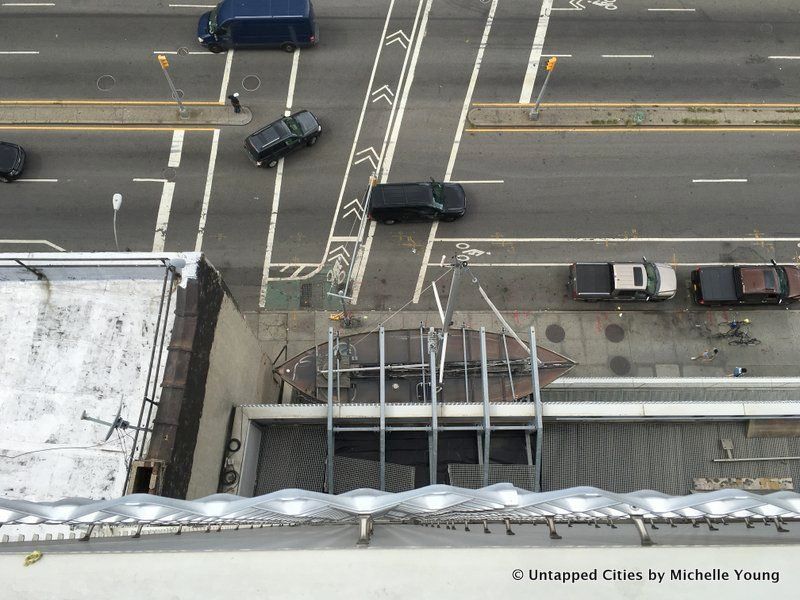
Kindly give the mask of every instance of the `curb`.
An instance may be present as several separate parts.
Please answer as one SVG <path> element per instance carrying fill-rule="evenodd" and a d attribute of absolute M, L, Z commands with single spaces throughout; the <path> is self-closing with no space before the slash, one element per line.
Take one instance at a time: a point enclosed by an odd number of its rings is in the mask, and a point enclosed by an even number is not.
<path fill-rule="evenodd" d="M 0 125 L 108 125 L 129 126 L 147 125 L 151 126 L 166 125 L 191 127 L 196 126 L 241 126 L 249 124 L 253 118 L 252 112 L 245 106 L 240 113 L 234 113 L 231 107 L 217 103 L 184 103 L 188 118 L 181 118 L 175 103 L 85 103 L 81 101 L 44 103 L 38 102 L 27 104 L 15 102 L 11 104 L 7 103 L 0 104 Z"/>
<path fill-rule="evenodd" d="M 670 129 L 703 128 L 743 128 L 754 129 L 775 128 L 800 129 L 800 105 L 779 105 L 763 107 L 756 105 L 687 105 L 632 104 L 624 105 L 556 104 L 542 104 L 539 109 L 539 117 L 537 121 L 531 118 L 532 104 L 503 106 L 473 105 L 468 114 L 468 121 L 474 128 L 581 128 L 585 129 L 622 128 L 666 128 Z"/>

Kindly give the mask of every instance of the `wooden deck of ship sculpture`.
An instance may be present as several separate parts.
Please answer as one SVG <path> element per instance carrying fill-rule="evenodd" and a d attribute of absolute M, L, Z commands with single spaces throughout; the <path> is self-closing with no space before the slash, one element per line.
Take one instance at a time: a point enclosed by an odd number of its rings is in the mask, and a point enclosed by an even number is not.
<path fill-rule="evenodd" d="M 385 351 L 386 403 L 427 402 L 430 394 L 430 371 L 428 358 L 429 331 L 418 329 L 386 330 L 384 339 Z M 377 403 L 379 398 L 380 371 L 379 336 L 378 331 L 365 334 L 356 334 L 340 337 L 334 344 L 334 402 L 351 403 Z M 451 403 L 482 402 L 481 357 L 479 331 L 462 328 L 450 329 L 443 362 L 437 363 L 437 401 Z M 529 397 L 532 391 L 530 352 L 526 346 L 507 333 L 486 333 L 486 349 L 489 402 L 507 402 Z M 276 368 L 274 372 L 299 393 L 301 401 L 327 402 L 328 374 L 327 370 L 328 346 L 327 342 L 309 349 Z M 571 369 L 575 363 L 559 353 L 537 346 L 540 387 L 544 387 Z"/>

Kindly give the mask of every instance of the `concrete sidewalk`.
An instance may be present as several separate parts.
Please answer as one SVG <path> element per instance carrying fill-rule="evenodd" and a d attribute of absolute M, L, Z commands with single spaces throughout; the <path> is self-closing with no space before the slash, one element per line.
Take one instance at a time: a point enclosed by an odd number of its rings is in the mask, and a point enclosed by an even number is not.
<path fill-rule="evenodd" d="M 526 340 L 529 325 L 535 326 L 539 345 L 563 354 L 578 362 L 568 377 L 724 377 L 732 372 L 733 367 L 747 367 L 747 377 L 795 377 L 800 373 L 800 349 L 796 342 L 800 333 L 800 313 L 786 310 L 737 312 L 717 311 L 654 312 L 624 311 L 620 312 L 578 311 L 540 312 L 504 312 L 503 316 L 520 336 Z M 246 313 L 246 318 L 260 340 L 266 344 L 269 357 L 278 364 L 318 343 L 327 341 L 327 327 L 341 328 L 341 322 L 329 320 L 330 312 L 293 312 Z M 750 333 L 763 342 L 756 346 L 730 346 L 727 340 L 712 337 L 718 331 L 725 331 L 718 323 L 733 318 L 751 318 Z M 396 315 L 384 323 L 387 329 L 419 327 L 420 322 L 439 327 L 440 321 L 438 313 L 408 311 Z M 463 321 L 468 328 L 486 327 L 488 331 L 500 331 L 501 325 L 491 312 L 455 312 L 453 323 L 459 328 Z M 361 321 L 361 326 L 342 330 L 343 335 L 370 331 L 391 316 L 390 312 L 357 312 L 353 315 Z M 721 351 L 711 362 L 691 359 L 714 347 Z"/>
<path fill-rule="evenodd" d="M 538 127 L 546 128 L 555 127 L 666 127 L 670 128 L 703 127 L 713 128 L 717 127 L 800 128 L 800 105 L 675 105 L 643 104 L 593 105 L 589 103 L 543 103 L 540 107 L 539 120 L 532 120 L 529 115 L 533 105 L 504 105 L 488 103 L 472 106 L 467 118 L 473 127 L 497 128 Z"/>
<path fill-rule="evenodd" d="M 33 103 L 5 102 L 0 104 L 0 124 L 13 125 L 176 125 L 187 127 L 214 126 L 239 126 L 248 124 L 252 119 L 252 112 L 244 106 L 239 114 L 234 112 L 231 106 L 214 103 L 186 103 L 188 118 L 181 118 L 176 103 L 140 103 L 42 102 Z"/>

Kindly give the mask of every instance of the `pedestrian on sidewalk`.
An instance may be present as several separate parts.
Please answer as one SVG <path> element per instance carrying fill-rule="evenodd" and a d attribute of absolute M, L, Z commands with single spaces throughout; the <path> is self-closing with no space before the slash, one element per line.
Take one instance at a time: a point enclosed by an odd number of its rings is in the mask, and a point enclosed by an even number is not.
<path fill-rule="evenodd" d="M 719 352 L 719 349 L 715 347 L 711 349 L 707 349 L 699 355 L 691 357 L 691 360 L 700 360 L 703 362 L 710 362 L 714 360 Z"/>
<path fill-rule="evenodd" d="M 231 102 L 235 113 L 241 113 L 241 105 L 239 99 L 239 92 L 235 92 L 228 96 L 228 98 Z"/>
<path fill-rule="evenodd" d="M 733 370 L 732 374 L 731 374 L 727 376 L 737 378 L 742 376 L 747 373 L 747 368 L 743 367 L 734 367 Z"/>

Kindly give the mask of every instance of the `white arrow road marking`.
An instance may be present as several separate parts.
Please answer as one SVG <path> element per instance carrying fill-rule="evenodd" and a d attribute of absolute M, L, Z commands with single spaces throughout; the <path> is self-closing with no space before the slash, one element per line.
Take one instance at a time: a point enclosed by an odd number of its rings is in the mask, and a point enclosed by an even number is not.
<path fill-rule="evenodd" d="M 383 85 L 382 87 L 372 92 L 373 99 L 372 100 L 373 103 L 381 99 L 386 100 L 389 105 L 392 106 L 394 101 L 389 96 L 394 97 L 394 92 L 390 89 L 388 85 Z"/>
<path fill-rule="evenodd" d="M 347 218 L 351 214 L 355 214 L 356 218 L 359 219 L 362 217 L 364 209 L 360 203 L 357 198 L 356 198 L 343 207 L 344 209 L 348 209 L 342 217 L 343 220 Z"/>
<path fill-rule="evenodd" d="M 393 43 L 397 42 L 401 44 L 403 48 L 407 48 L 407 43 L 411 39 L 401 30 L 399 30 L 387 36 L 385 39 L 388 40 L 385 44 L 387 46 Z"/>
<path fill-rule="evenodd" d="M 356 157 L 366 154 L 366 155 L 361 157 L 354 161 L 354 164 L 359 164 L 366 161 L 369 161 L 373 169 L 376 169 L 378 156 L 373 146 L 368 148 L 360 151 L 356 153 Z"/>
<path fill-rule="evenodd" d="M 326 260 L 326 262 L 330 262 L 333 260 L 343 260 L 346 264 L 350 264 L 346 257 L 350 257 L 350 254 L 347 250 L 344 245 L 339 245 L 338 247 L 330 251 Z"/>

